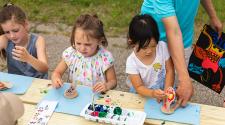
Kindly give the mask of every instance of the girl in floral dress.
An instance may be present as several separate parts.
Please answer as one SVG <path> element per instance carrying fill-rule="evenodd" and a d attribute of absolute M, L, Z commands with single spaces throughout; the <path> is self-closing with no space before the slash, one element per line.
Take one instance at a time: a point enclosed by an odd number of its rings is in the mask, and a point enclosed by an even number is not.
<path fill-rule="evenodd" d="M 85 85 L 93 88 L 93 91 L 98 92 L 105 92 L 116 87 L 117 83 L 114 66 L 114 60 L 112 54 L 107 50 L 105 48 L 108 44 L 107 40 L 104 33 L 102 20 L 101 22 L 96 15 L 85 14 L 78 17 L 73 28 L 71 38 L 71 46 L 64 50 L 61 61 L 60 62 L 54 71 L 51 78 L 52 78 L 53 87 L 58 88 L 63 86 L 62 76 L 68 67 L 69 71 L 69 78 L 73 83 L 78 84 Z"/>

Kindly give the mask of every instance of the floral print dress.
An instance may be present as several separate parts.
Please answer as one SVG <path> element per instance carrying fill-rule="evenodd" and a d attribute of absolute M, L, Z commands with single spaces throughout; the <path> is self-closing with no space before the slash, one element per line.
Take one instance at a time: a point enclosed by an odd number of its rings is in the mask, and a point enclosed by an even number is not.
<path fill-rule="evenodd" d="M 69 69 L 69 78 L 70 82 L 77 84 L 85 85 L 91 87 L 96 83 L 99 82 L 105 82 L 106 80 L 105 75 L 105 71 L 111 67 L 112 65 L 113 67 L 114 59 L 112 55 L 109 51 L 102 47 L 99 47 L 98 51 L 94 56 L 90 57 L 85 57 L 80 53 L 72 47 L 69 47 L 63 52 L 62 57 L 63 59 L 67 65 Z"/>

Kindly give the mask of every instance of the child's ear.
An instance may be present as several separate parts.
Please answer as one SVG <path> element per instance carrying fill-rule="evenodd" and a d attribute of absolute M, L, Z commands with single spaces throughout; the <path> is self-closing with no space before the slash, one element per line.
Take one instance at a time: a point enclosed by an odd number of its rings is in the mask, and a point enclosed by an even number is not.
<path fill-rule="evenodd" d="M 104 38 L 103 37 L 98 41 L 98 45 L 103 45 Z"/>
<path fill-rule="evenodd" d="M 131 39 L 129 38 L 128 37 L 127 44 L 129 45 L 133 44 Z"/>
<path fill-rule="evenodd" d="M 99 40 L 98 43 L 98 45 L 102 45 L 102 40 Z"/>

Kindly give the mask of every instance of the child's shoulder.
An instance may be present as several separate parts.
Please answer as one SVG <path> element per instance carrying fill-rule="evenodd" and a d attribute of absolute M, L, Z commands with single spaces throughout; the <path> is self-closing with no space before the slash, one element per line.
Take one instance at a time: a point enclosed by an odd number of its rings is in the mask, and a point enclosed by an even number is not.
<path fill-rule="evenodd" d="M 167 43 L 164 41 L 159 41 L 158 43 L 158 47 L 159 46 L 167 47 Z"/>
<path fill-rule="evenodd" d="M 163 41 L 159 41 L 158 44 L 157 48 L 159 49 L 156 50 L 159 56 L 160 55 L 163 57 L 167 57 L 165 58 L 169 57 L 169 54 L 168 47 L 167 43 Z"/>
<path fill-rule="evenodd" d="M 30 38 L 31 41 L 35 41 L 36 39 L 36 43 L 38 47 L 39 46 L 41 45 L 41 46 L 45 45 L 45 41 L 44 37 L 36 34 L 31 33 Z"/>
<path fill-rule="evenodd" d="M 159 41 L 157 47 L 159 50 L 163 50 L 168 49 L 167 43 L 163 41 Z"/>
<path fill-rule="evenodd" d="M 44 51 L 46 47 L 46 43 L 44 37 L 41 36 L 33 33 L 31 33 L 28 35 L 29 39 L 29 43 L 30 47 L 34 47 L 35 46 L 37 50 L 37 52 L 43 52 L 43 49 Z"/>
<path fill-rule="evenodd" d="M 136 57 L 135 52 L 133 50 L 127 58 L 128 59 L 132 59 Z"/>
<path fill-rule="evenodd" d="M 127 58 L 127 63 L 130 62 L 128 63 L 132 62 L 136 62 L 134 60 L 138 59 L 137 58 L 133 50 L 132 52 Z"/>
<path fill-rule="evenodd" d="M 68 47 L 62 52 L 64 53 L 68 53 L 66 54 L 71 53 L 77 51 L 71 46 L 69 47 Z"/>
<path fill-rule="evenodd" d="M 62 58 L 67 62 L 68 62 L 72 59 L 76 59 L 78 57 L 76 53 L 76 50 L 71 46 L 67 48 L 63 51 L 62 56 Z"/>
<path fill-rule="evenodd" d="M 97 60 L 101 59 L 99 60 L 103 60 L 103 62 L 112 63 L 114 62 L 114 59 L 112 53 L 103 47 L 100 47 L 97 55 L 96 58 Z"/>
<path fill-rule="evenodd" d="M 44 38 L 44 37 L 40 35 L 32 34 L 33 36 L 37 38 L 37 40 L 42 40 L 43 42 Z"/>
<path fill-rule="evenodd" d="M 29 37 L 30 35 L 30 39 L 36 39 L 38 41 L 45 41 L 45 38 L 42 36 L 38 34 L 34 33 L 30 33 Z"/>
<path fill-rule="evenodd" d="M 112 53 L 110 51 L 103 47 L 99 47 L 99 52 L 98 50 L 99 55 L 104 56 L 108 56 L 108 55 L 112 56 Z"/>

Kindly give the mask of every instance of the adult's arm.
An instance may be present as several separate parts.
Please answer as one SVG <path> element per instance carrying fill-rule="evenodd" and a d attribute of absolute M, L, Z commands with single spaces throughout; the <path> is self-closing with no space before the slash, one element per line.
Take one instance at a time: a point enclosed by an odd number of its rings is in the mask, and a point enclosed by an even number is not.
<path fill-rule="evenodd" d="M 193 86 L 188 73 L 187 68 L 185 61 L 184 50 L 183 44 L 182 35 L 178 22 L 176 16 L 171 16 L 162 19 L 166 32 L 167 39 L 169 51 L 174 64 L 176 70 L 178 75 L 178 87 L 176 91 L 178 98 L 178 103 L 182 104 L 180 105 L 182 106 L 186 106 L 187 102 L 191 97 L 193 93 Z"/>
<path fill-rule="evenodd" d="M 203 7 L 207 13 L 210 19 L 210 24 L 212 27 L 213 28 L 220 34 L 222 33 L 223 27 L 223 26 L 217 15 L 212 2 L 211 0 L 201 0 L 201 3 Z"/>

